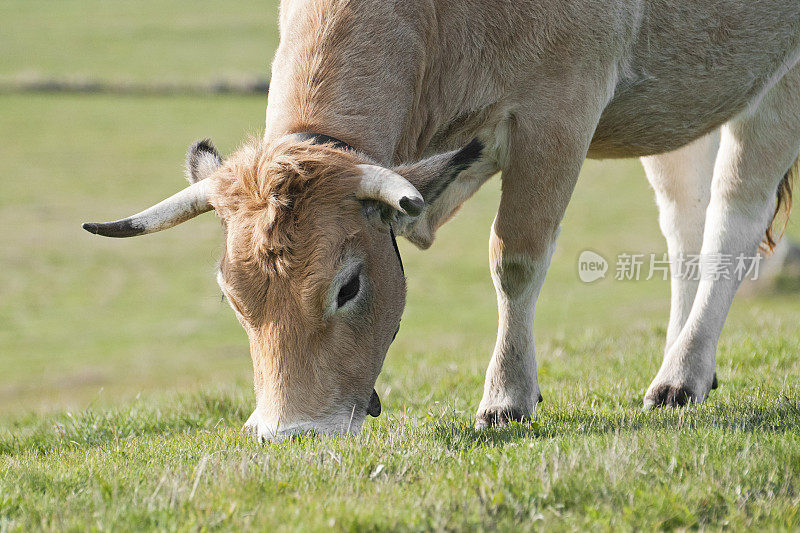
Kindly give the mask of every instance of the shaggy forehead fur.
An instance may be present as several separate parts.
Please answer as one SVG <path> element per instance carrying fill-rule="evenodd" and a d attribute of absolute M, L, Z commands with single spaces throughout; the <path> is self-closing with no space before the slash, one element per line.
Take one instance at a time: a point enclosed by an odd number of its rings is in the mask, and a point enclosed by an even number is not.
<path fill-rule="evenodd" d="M 353 215 L 361 208 L 354 195 L 358 177 L 357 163 L 365 162 L 359 156 L 324 145 L 286 140 L 270 143 L 253 138 L 226 162 L 217 180 L 212 202 L 225 224 L 226 241 L 220 268 L 235 294 L 240 313 L 250 320 L 258 320 L 269 293 L 284 285 L 285 294 L 276 296 L 282 298 L 302 297 L 316 285 L 318 278 L 331 275 L 330 271 L 345 241 L 358 231 Z"/>

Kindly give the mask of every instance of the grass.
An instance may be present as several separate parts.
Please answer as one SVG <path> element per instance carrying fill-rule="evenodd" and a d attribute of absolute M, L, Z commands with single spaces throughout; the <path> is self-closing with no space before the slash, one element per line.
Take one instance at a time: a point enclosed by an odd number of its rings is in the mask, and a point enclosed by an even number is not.
<path fill-rule="evenodd" d="M 210 0 L 4 0 L 0 5 L 0 18 L 4 23 L 0 38 L 0 81 L 40 77 L 136 82 L 154 81 L 191 82 L 258 76 L 267 78 L 272 54 L 278 43 L 276 2 L 251 3 L 245 0 L 226 0 L 224 4 Z"/>
<path fill-rule="evenodd" d="M 235 427 L 246 414 L 247 395 L 231 391 L 206 392 L 170 398 L 168 402 L 136 401 L 118 409 L 20 421 L 14 438 L 4 438 L 0 508 L 8 526 L 24 529 L 174 529 L 215 528 L 324 529 L 334 524 L 338 529 L 601 529 L 748 528 L 795 529 L 798 523 L 799 429 L 796 385 L 775 391 L 757 380 L 746 397 L 721 391 L 709 404 L 684 410 L 643 413 L 632 407 L 625 392 L 606 389 L 601 398 L 575 382 L 551 394 L 538 422 L 485 433 L 472 429 L 469 418 L 452 405 L 417 403 L 370 423 L 358 437 L 304 438 L 264 448 L 238 432 Z M 457 395 L 449 397 L 456 406 L 465 398 Z M 747 386 L 744 378 L 731 385 Z"/>
<path fill-rule="evenodd" d="M 668 308 L 668 284 L 662 281 L 580 283 L 575 268 L 581 250 L 595 249 L 613 263 L 618 252 L 663 253 L 652 195 L 636 161 L 587 163 L 569 210 L 536 315 L 540 380 L 545 398 L 538 421 L 497 431 L 476 431 L 471 427 L 496 329 L 494 292 L 487 271 L 488 228 L 497 204 L 499 181 L 491 180 L 439 234 L 433 248 L 423 253 L 400 242 L 409 281 L 408 304 L 401 329 L 377 384 L 386 414 L 368 421 L 359 436 L 301 439 L 262 446 L 237 431 L 253 408 L 250 363 L 245 336 L 212 280 L 221 236 L 216 220 L 210 214 L 167 232 L 129 240 L 103 240 L 81 231 L 80 222 L 129 214 L 183 187 L 181 164 L 188 143 L 209 135 L 225 153 L 262 126 L 265 100 L 258 97 L 127 97 L 64 95 L 0 95 L 0 173 L 3 185 L 0 212 L 0 530 L 271 529 L 469 529 L 474 530 L 799 529 L 800 522 L 800 305 L 797 292 L 787 291 L 737 299 L 720 342 L 717 368 L 721 385 L 705 404 L 678 411 L 640 412 L 641 398 L 660 361 Z M 259 70 L 274 45 L 274 6 L 264 9 L 264 24 L 236 2 L 222 10 L 212 4 L 99 2 L 47 2 L 8 0 L 0 8 L 8 29 L 1 34 L 0 76 L 18 77 L 28 71 L 125 79 L 212 79 L 223 64 L 231 76 Z M 108 50 L 91 44 L 105 34 L 114 36 Z M 796 216 L 789 233 L 800 238 Z"/>

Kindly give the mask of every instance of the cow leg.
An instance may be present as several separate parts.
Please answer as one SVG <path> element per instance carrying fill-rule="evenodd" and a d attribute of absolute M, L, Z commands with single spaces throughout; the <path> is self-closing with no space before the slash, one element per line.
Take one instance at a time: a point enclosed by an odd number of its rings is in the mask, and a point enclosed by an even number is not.
<path fill-rule="evenodd" d="M 644 407 L 683 405 L 692 401 L 704 401 L 713 385 L 717 342 L 734 296 L 741 280 L 734 268 L 738 256 L 753 257 L 773 214 L 778 184 L 797 157 L 800 146 L 800 69 L 792 70 L 768 92 L 758 106 L 730 122 L 722 130 L 720 150 L 715 165 L 709 206 L 707 210 L 702 247 L 701 276 L 696 295 L 686 322 L 664 358 L 661 368 L 645 395 Z M 729 260 L 735 264 L 720 269 Z"/>
<path fill-rule="evenodd" d="M 503 167 L 500 205 L 492 227 L 490 242 L 490 268 L 497 295 L 499 315 L 498 337 L 486 374 L 483 397 L 477 413 L 476 427 L 504 426 L 510 420 L 523 420 L 535 416 L 537 402 L 541 400 L 535 356 L 533 324 L 535 304 L 545 277 L 562 219 L 588 148 L 601 109 L 582 107 L 574 101 L 553 98 L 543 101 L 546 109 L 555 114 L 547 116 L 541 108 L 536 110 L 536 119 L 526 123 L 520 118 L 512 121 L 509 130 L 509 156 Z M 586 83 L 575 83 L 572 87 L 585 87 Z M 564 104 L 570 109 L 558 108 L 558 103 Z M 600 100 L 595 96 L 591 101 L 596 102 Z M 583 113 L 576 116 L 576 109 Z"/>
<path fill-rule="evenodd" d="M 649 181 L 655 192 L 658 206 L 660 227 L 666 240 L 670 262 L 673 266 L 673 276 L 671 280 L 671 300 L 670 315 L 666 338 L 665 353 L 669 350 L 683 327 L 693 304 L 699 281 L 691 276 L 676 275 L 675 266 L 687 257 L 700 254 L 707 207 L 709 203 L 711 184 L 715 162 L 719 146 L 719 130 L 673 152 L 641 158 L 641 161 Z"/>

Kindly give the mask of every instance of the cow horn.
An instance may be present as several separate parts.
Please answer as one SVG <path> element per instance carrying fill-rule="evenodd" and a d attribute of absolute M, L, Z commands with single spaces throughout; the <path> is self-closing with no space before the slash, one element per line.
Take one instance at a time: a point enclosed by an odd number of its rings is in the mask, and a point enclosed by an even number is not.
<path fill-rule="evenodd" d="M 108 223 L 83 223 L 82 228 L 91 233 L 109 237 L 127 237 L 147 234 L 167 229 L 213 209 L 208 199 L 209 180 L 205 179 L 195 183 L 157 204 L 131 217 Z"/>
<path fill-rule="evenodd" d="M 424 199 L 417 189 L 411 183 L 398 173 L 383 167 L 375 165 L 362 164 L 358 165 L 362 172 L 361 180 L 355 196 L 359 199 L 364 200 L 368 199 L 380 201 L 410 216 L 418 216 L 424 207 Z"/>

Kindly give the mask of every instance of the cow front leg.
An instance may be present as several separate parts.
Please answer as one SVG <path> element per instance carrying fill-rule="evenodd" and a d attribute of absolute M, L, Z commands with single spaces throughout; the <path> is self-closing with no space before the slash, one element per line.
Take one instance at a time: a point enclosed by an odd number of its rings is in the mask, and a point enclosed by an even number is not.
<path fill-rule="evenodd" d="M 548 101 L 547 111 L 554 113 L 541 122 L 543 110 L 537 110 L 537 119 L 526 124 L 518 119 L 511 130 L 509 158 L 503 168 L 501 201 L 492 228 L 490 244 L 491 275 L 497 292 L 499 321 L 497 341 L 486 373 L 483 396 L 477 413 L 476 428 L 502 426 L 511 421 L 521 421 L 535 416 L 537 403 L 541 400 L 534 343 L 534 316 L 535 306 L 554 250 L 559 227 L 583 162 L 600 110 L 572 105 L 568 111 L 582 110 L 583 114 L 577 117 L 553 104 L 554 100 Z"/>
<path fill-rule="evenodd" d="M 491 275 L 496 289 L 499 315 L 498 336 L 492 357 L 486 373 L 483 397 L 477 415 L 477 427 L 504 426 L 510 421 L 523 421 L 534 415 L 536 406 L 542 399 L 538 382 L 533 330 L 535 304 L 554 250 L 557 231 L 540 235 L 542 246 L 537 251 L 509 249 L 507 241 L 497 234 L 498 219 L 493 224 L 490 242 Z"/>

